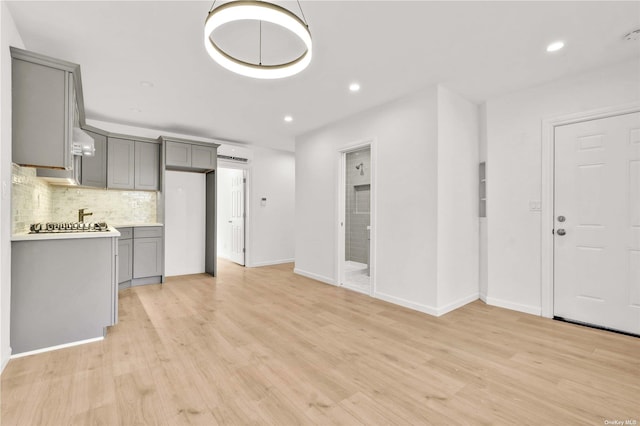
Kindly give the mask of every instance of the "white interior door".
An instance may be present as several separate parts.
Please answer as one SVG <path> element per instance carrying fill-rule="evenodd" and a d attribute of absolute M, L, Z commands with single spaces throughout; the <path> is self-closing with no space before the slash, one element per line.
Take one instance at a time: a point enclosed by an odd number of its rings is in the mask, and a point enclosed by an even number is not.
<path fill-rule="evenodd" d="M 555 132 L 554 229 L 554 316 L 640 335 L 640 112 L 556 127 Z"/>
<path fill-rule="evenodd" d="M 240 169 L 221 168 L 217 170 L 218 176 L 218 217 L 217 221 L 218 237 L 218 256 L 219 256 L 245 266 L 245 171 Z"/>
<path fill-rule="evenodd" d="M 245 182 L 243 170 L 236 170 L 231 180 L 231 208 L 228 222 L 231 228 L 231 235 L 230 258 L 233 262 L 243 265 L 245 264 L 245 227 L 244 192 Z"/>

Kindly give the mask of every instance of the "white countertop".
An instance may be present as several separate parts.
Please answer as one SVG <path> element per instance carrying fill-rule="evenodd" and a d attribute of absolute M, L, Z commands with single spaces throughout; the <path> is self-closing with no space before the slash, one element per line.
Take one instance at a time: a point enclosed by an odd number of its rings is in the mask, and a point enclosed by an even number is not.
<path fill-rule="evenodd" d="M 110 226 L 112 226 L 115 228 L 137 227 L 160 227 L 165 226 L 161 223 L 118 223 L 114 224 L 109 222 Z"/>
<path fill-rule="evenodd" d="M 21 233 L 12 235 L 12 241 L 24 241 L 47 240 L 73 239 L 90 238 L 120 237 L 120 232 L 112 226 L 109 226 L 108 231 L 92 232 L 45 233 Z"/>

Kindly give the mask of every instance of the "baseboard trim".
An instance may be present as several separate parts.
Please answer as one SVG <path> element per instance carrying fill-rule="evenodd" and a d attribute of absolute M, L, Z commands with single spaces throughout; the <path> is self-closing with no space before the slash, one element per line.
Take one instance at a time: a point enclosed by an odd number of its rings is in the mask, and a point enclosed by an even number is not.
<path fill-rule="evenodd" d="M 292 258 L 288 259 L 284 259 L 268 261 L 258 262 L 253 263 L 248 267 L 259 267 L 275 265 L 283 264 L 288 263 L 293 263 L 295 259 Z"/>
<path fill-rule="evenodd" d="M 46 352 L 62 349 L 76 346 L 89 343 L 100 341 L 104 339 L 103 335 L 102 337 L 98 337 L 79 341 L 48 347 L 31 351 L 24 352 L 12 355 L 11 354 L 11 359 L 19 358 Z"/>
<path fill-rule="evenodd" d="M 459 308 L 467 304 L 475 301 L 479 299 L 479 293 L 473 293 L 473 294 L 466 296 L 444 306 L 437 308 L 437 316 L 441 316 L 446 314 Z"/>
<path fill-rule="evenodd" d="M 0 367 L 0 375 L 3 372 L 10 359 L 11 359 L 12 349 L 11 347 L 8 348 L 8 352 L 7 354 L 3 354 L 2 359 L 2 361 Z"/>
<path fill-rule="evenodd" d="M 504 300 L 491 297 L 486 297 L 486 303 L 489 305 L 495 306 L 508 309 L 525 313 L 538 316 L 541 316 L 542 312 L 541 307 L 520 304 Z"/>
<path fill-rule="evenodd" d="M 299 269 L 298 268 L 294 268 L 294 273 L 328 284 L 332 285 L 336 285 L 334 279 L 317 274 Z"/>
<path fill-rule="evenodd" d="M 483 293 L 480 293 L 479 295 L 479 299 L 486 303 L 487 303 L 487 295 Z"/>
<path fill-rule="evenodd" d="M 438 316 L 438 309 L 431 306 L 426 305 L 417 303 L 401 298 L 376 291 L 373 297 L 398 305 L 414 310 L 434 316 Z"/>

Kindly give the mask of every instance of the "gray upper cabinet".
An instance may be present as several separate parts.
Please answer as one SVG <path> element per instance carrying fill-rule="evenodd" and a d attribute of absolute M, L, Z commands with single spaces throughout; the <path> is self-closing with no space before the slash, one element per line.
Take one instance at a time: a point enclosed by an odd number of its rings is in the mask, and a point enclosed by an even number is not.
<path fill-rule="evenodd" d="M 126 139 L 112 138 L 108 138 L 108 143 L 107 148 L 108 158 L 107 163 L 108 167 L 107 178 L 107 187 L 115 189 L 134 189 L 135 148 L 134 141 Z"/>
<path fill-rule="evenodd" d="M 217 151 L 215 147 L 211 147 L 198 145 L 192 145 L 191 149 L 192 151 L 192 167 L 197 169 L 212 170 L 216 168 L 217 158 L 216 151 Z"/>
<path fill-rule="evenodd" d="M 111 137 L 109 136 L 107 146 L 107 187 L 113 189 L 148 190 L 155 191 L 159 190 L 160 160 L 160 145 L 155 142 L 148 142 Z"/>
<path fill-rule="evenodd" d="M 191 167 L 191 144 L 175 142 L 166 142 L 166 167 L 184 167 L 186 168 Z"/>
<path fill-rule="evenodd" d="M 159 169 L 160 159 L 159 144 L 147 142 L 135 141 L 135 172 L 134 187 L 138 190 L 159 190 Z"/>
<path fill-rule="evenodd" d="M 199 172 L 207 172 L 215 169 L 217 164 L 217 150 L 218 144 L 205 143 L 165 137 L 161 137 L 165 144 L 165 167 L 169 170 L 173 170 Z"/>
<path fill-rule="evenodd" d="M 107 188 L 107 140 L 106 136 L 91 131 L 85 130 L 94 140 L 95 146 L 95 153 L 93 157 L 83 156 L 82 159 L 81 185 L 86 186 L 102 188 Z"/>
<path fill-rule="evenodd" d="M 73 168 L 72 138 L 74 119 L 78 110 L 78 124 L 84 125 L 84 112 L 79 65 L 67 62 L 11 47 L 12 63 L 12 159 L 14 163 L 25 166 L 34 166 L 52 168 L 69 169 Z"/>

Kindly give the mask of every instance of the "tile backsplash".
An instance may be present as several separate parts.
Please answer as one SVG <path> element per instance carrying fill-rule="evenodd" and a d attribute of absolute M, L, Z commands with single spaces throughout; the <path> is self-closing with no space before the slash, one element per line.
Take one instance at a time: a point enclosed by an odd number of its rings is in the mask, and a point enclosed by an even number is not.
<path fill-rule="evenodd" d="M 30 223 L 45 222 L 50 221 L 52 208 L 52 201 L 51 186 L 46 182 L 36 177 L 36 168 L 21 167 L 13 164 L 12 169 L 12 232 L 17 233 L 28 231 Z"/>
<path fill-rule="evenodd" d="M 13 233 L 27 232 L 30 224 L 40 222 L 74 222 L 78 220 L 77 214 L 79 209 L 83 208 L 94 214 L 85 218 L 86 222 L 105 222 L 114 224 L 135 223 L 156 223 L 156 209 L 158 197 L 156 192 L 111 190 L 52 185 L 36 177 L 36 169 L 13 165 L 12 195 Z"/>

